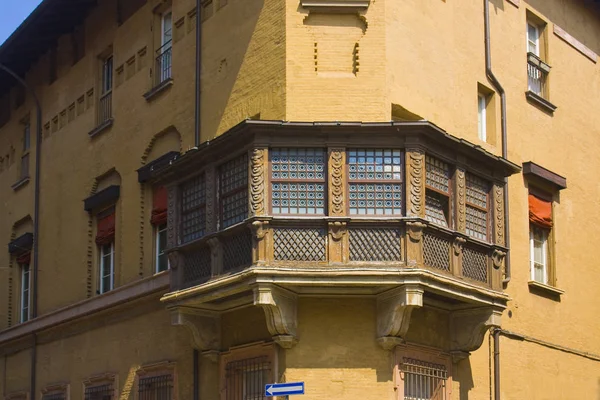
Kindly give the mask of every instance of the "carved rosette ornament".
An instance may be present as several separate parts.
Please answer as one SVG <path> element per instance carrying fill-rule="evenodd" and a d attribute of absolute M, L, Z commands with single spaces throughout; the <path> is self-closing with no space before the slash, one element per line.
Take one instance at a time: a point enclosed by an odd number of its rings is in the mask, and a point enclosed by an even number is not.
<path fill-rule="evenodd" d="M 330 216 L 340 216 L 344 215 L 344 178 L 343 174 L 344 170 L 344 165 L 345 149 L 341 148 L 330 149 L 329 158 L 329 162 L 330 176 L 329 180 L 330 196 Z"/>
<path fill-rule="evenodd" d="M 504 209 L 504 189 L 501 185 L 494 184 L 493 192 L 494 202 L 495 224 L 494 230 L 495 236 L 495 243 L 501 246 L 505 246 Z"/>
<path fill-rule="evenodd" d="M 407 192 L 408 196 L 408 204 L 407 215 L 410 216 L 424 217 L 424 204 L 425 200 L 424 196 L 425 190 L 424 186 L 425 182 L 424 175 L 425 171 L 423 166 L 425 157 L 423 150 L 414 148 L 412 149 L 407 149 L 408 184 L 409 188 Z"/>
<path fill-rule="evenodd" d="M 265 159 L 267 150 L 263 148 L 254 148 L 251 156 L 250 177 L 250 212 L 252 216 L 256 216 L 265 215 Z"/>
<path fill-rule="evenodd" d="M 460 232 L 465 233 L 466 231 L 465 217 L 466 213 L 466 203 L 465 180 L 465 170 L 461 168 L 457 168 L 456 172 L 457 182 L 457 202 L 458 206 L 457 215 L 457 230 Z"/>

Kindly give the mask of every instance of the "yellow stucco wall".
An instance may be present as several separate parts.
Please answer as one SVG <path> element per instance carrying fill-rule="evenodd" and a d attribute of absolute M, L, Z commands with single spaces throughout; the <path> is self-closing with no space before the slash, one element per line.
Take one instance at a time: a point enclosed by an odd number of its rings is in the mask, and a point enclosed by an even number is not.
<path fill-rule="evenodd" d="M 202 77 L 202 140 L 209 140 L 248 117 L 310 121 L 391 121 L 394 103 L 496 154 L 501 153 L 499 96 L 494 95 L 494 137 L 484 144 L 477 137 L 477 84 L 493 89 L 485 74 L 483 32 L 483 1 L 374 0 L 363 14 L 311 14 L 294 0 L 228 1 L 204 22 Z M 95 295 L 97 254 L 93 239 L 96 224 L 83 209 L 82 200 L 92 194 L 97 178 L 114 169 L 111 179 L 119 180 L 122 194 L 117 204 L 116 281 L 117 287 L 153 274 L 153 243 L 150 223 L 151 191 L 137 183 L 137 168 L 170 150 L 186 150 L 193 145 L 195 37 L 192 0 L 174 0 L 173 8 L 174 32 L 172 86 L 149 103 L 141 96 L 152 87 L 151 74 L 155 48 L 153 8 L 158 4 L 152 0 L 119 27 L 114 16 L 115 0 L 106 0 L 86 18 L 86 56 L 75 65 L 61 64 L 56 82 L 47 85 L 47 54 L 25 76 L 43 103 L 43 125 L 50 124 L 50 131 L 44 133 L 41 185 L 42 200 L 40 240 L 40 315 Z M 512 299 L 502 321 L 503 328 L 581 351 L 600 354 L 600 323 L 594 310 L 600 273 L 595 258 L 600 189 L 598 183 L 600 67 L 552 32 L 555 23 L 594 51 L 600 53 L 600 15 L 574 0 L 530 0 L 517 7 L 508 1 L 490 0 L 492 68 L 507 92 L 508 158 L 518 164 L 531 160 L 567 178 L 568 188 L 557 195 L 554 209 L 557 286 L 566 292 L 558 300 L 530 292 L 527 183 L 519 173 L 509 179 L 512 279 L 506 290 Z M 299 344 L 285 352 L 285 379 L 307 381 L 307 398 L 393 398 L 391 356 L 375 342 L 375 306 L 373 300 L 301 299 L 298 311 Z M 81 398 L 78 382 L 100 371 L 118 371 L 121 386 L 133 365 L 169 358 L 182 364 L 181 393 L 191 392 L 191 350 L 187 333 L 170 325 L 167 312 L 157 310 L 104 326 L 91 324 L 75 335 L 38 345 L 38 387 L 68 378 L 72 383 L 71 399 Z M 502 399 L 590 398 L 598 392 L 599 362 L 534 344 L 502 337 Z M 8 243 L 19 230 L 12 225 L 33 213 L 33 180 L 16 192 L 9 187 L 17 181 L 22 144 L 20 120 L 30 112 L 32 125 L 31 168 L 33 172 L 35 119 L 31 95 L 0 130 L 0 157 L 12 159 L 0 168 L 0 243 Z M 550 66 L 550 101 L 559 107 L 551 116 L 526 101 L 526 10 L 547 21 L 548 59 Z M 487 336 L 480 349 L 454 367 L 455 399 L 481 399 L 490 397 L 490 344 Z M 124 66 L 122 76 L 116 72 L 113 99 L 114 126 L 92 139 L 86 134 L 94 128 L 98 65 L 97 56 L 112 43 L 115 69 Z M 223 316 L 223 349 L 268 338 L 261 310 L 253 307 Z M 0 328 L 7 328 L 10 310 L 13 326 L 18 320 L 18 270 L 6 252 L 0 252 Z M 416 310 L 407 339 L 445 348 L 447 340 L 434 332 L 447 332 L 442 313 Z M 6 356 L 4 393 L 27 389 L 29 382 L 29 348 Z M 214 384 L 217 374 L 213 361 L 202 359 L 203 397 L 218 399 Z M 52 122 L 74 103 L 77 117 L 54 132 Z M 112 349 L 121 355 L 117 358 L 104 356 Z M 133 73 L 126 61 L 136 56 Z M 84 97 L 84 109 L 79 113 L 78 98 Z M 66 46 L 64 37 L 59 42 L 59 52 Z"/>

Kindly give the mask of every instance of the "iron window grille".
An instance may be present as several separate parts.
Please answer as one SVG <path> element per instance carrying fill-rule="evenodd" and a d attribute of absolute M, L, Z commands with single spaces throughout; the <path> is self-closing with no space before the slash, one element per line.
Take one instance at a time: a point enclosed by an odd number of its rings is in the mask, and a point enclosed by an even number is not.
<path fill-rule="evenodd" d="M 200 238 L 205 234 L 206 226 L 206 188 L 205 175 L 201 174 L 182 184 L 181 189 L 182 206 L 181 210 L 182 232 L 182 236 L 183 242 L 188 242 Z"/>
<path fill-rule="evenodd" d="M 403 194 L 402 189 L 403 180 L 402 155 L 401 150 L 387 149 L 348 149 L 348 177 L 349 215 L 402 215 Z"/>
<path fill-rule="evenodd" d="M 272 148 L 270 152 L 271 176 L 271 189 L 272 197 L 271 204 L 272 214 L 325 215 L 326 167 L 326 150 L 317 148 Z"/>
<path fill-rule="evenodd" d="M 271 364 L 267 356 L 258 357 L 233 361 L 226 364 L 225 372 L 226 386 L 226 400 L 266 400 L 264 393 L 265 385 L 269 383 L 271 375 Z"/>
<path fill-rule="evenodd" d="M 107 384 L 85 387 L 84 400 L 113 400 L 114 396 L 114 391 L 112 382 Z"/>
<path fill-rule="evenodd" d="M 489 225 L 489 199 L 490 183 L 470 173 L 466 173 L 466 233 L 471 237 L 485 241 L 488 241 Z"/>
<path fill-rule="evenodd" d="M 165 374 L 165 375 L 146 377 L 140 378 L 138 384 L 138 400 L 172 400 L 174 391 L 173 374 Z"/>
<path fill-rule="evenodd" d="M 446 367 L 444 365 L 427 362 L 412 358 L 404 357 L 401 366 L 401 370 L 404 382 L 404 400 L 447 400 L 447 392 L 446 388 L 448 375 Z"/>
<path fill-rule="evenodd" d="M 426 189 L 425 207 L 426 219 L 432 223 L 446 227 L 450 227 L 451 223 L 451 184 L 450 165 L 430 156 L 426 156 L 426 181 L 425 185 Z"/>
<path fill-rule="evenodd" d="M 220 167 L 219 172 L 220 218 L 222 228 L 226 228 L 244 220 L 248 214 L 248 156 L 245 154 L 225 163 Z"/>

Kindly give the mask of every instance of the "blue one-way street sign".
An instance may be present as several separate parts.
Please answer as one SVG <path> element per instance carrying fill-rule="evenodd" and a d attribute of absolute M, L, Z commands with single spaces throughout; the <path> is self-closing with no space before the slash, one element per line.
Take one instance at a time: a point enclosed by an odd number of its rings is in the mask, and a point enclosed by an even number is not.
<path fill-rule="evenodd" d="M 283 383 L 265 384 L 265 397 L 277 396 L 300 395 L 304 394 L 304 382 L 294 382 L 290 383 Z"/>

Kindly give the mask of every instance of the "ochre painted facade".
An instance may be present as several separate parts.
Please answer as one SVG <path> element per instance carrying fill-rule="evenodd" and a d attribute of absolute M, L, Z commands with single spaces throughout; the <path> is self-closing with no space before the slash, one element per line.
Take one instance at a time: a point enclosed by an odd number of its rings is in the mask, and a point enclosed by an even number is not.
<path fill-rule="evenodd" d="M 24 78 L 40 99 L 43 121 L 36 121 L 34 99 L 27 93 L 23 105 L 14 105 L 19 89 L 15 82 L 0 97 L 10 95 L 10 118 L 0 129 L 0 243 L 7 244 L 33 230 L 37 123 L 42 127 L 41 155 L 37 318 L 21 323 L 21 273 L 15 255 L 0 251 L 0 364 L 0 394 L 7 399 L 41 399 L 45 389 L 58 385 L 74 400 L 84 399 L 85 383 L 99 376 L 115 378 L 114 399 L 136 399 L 141 371 L 173 364 L 173 398 L 194 399 L 194 349 L 199 350 L 198 391 L 201 400 L 229 400 L 223 360 L 243 359 L 244 354 L 270 354 L 272 379 L 306 382 L 306 399 L 404 399 L 397 370 L 404 348 L 387 348 L 378 341 L 381 307 L 376 289 L 359 291 L 350 271 L 345 284 L 325 294 L 304 281 L 298 293 L 274 290 L 279 275 L 257 283 L 249 271 L 223 276 L 189 289 L 169 286 L 174 271 L 156 272 L 156 229 L 150 222 L 154 196 L 151 184 L 138 182 L 138 170 L 171 150 L 193 158 L 195 114 L 195 4 L 194 0 L 147 1 L 124 22 L 117 19 L 120 0 L 100 0 L 78 24 L 85 33 L 85 55 L 73 65 L 70 34 L 58 35 L 56 51 L 56 79 L 49 84 L 50 47 L 25 70 Z M 567 179 L 567 189 L 559 190 L 516 173 L 508 177 L 511 279 L 502 289 L 460 286 L 449 278 L 444 284 L 459 287 L 454 295 L 425 298 L 426 307 L 409 308 L 410 324 L 401 337 L 404 344 L 423 346 L 444 357 L 450 377 L 446 391 L 449 399 L 489 399 L 494 397 L 494 347 L 489 331 L 476 351 L 450 353 L 456 331 L 449 306 L 465 299 L 468 290 L 502 309 L 500 328 L 500 399 L 591 399 L 600 396 L 600 323 L 595 309 L 600 272 L 596 266 L 595 240 L 600 240 L 598 198 L 600 99 L 600 7 L 584 0 L 489 0 L 492 69 L 506 92 L 507 159 L 518 166 L 531 161 Z M 501 103 L 497 89 L 486 76 L 484 33 L 484 1 L 410 0 L 349 1 L 325 8 L 320 0 L 215 0 L 203 2 L 200 139 L 203 147 L 245 120 L 377 122 L 424 120 L 487 151 L 486 158 L 502 155 Z M 555 279 L 551 288 L 531 285 L 528 193 L 531 185 L 550 191 L 553 197 L 552 263 Z M 100 295 L 99 248 L 95 242 L 98 211 L 84 211 L 84 200 L 113 185 L 121 187 L 115 205 L 114 290 Z M 546 23 L 542 36 L 544 61 L 550 65 L 545 98 L 557 108 L 554 112 L 527 98 L 527 19 Z M 155 57 L 160 46 L 160 14 L 172 9 L 172 82 L 146 100 L 144 96 L 156 87 Z M 113 54 L 112 124 L 97 133 L 102 57 Z M 478 139 L 477 92 L 487 94 L 487 141 Z M 347 137 L 322 135 L 317 146 L 345 149 L 358 141 L 349 127 Z M 23 133 L 25 125 L 30 123 L 29 179 L 22 179 Z M 263 147 L 278 140 L 276 128 L 258 128 Z M 237 138 L 224 158 L 246 149 Z M 295 287 L 307 275 L 290 277 L 282 286 Z M 337 246 L 336 227 L 328 225 L 331 249 Z M 263 253 L 272 254 L 269 232 Z M 255 238 L 269 225 L 253 227 Z M 234 285 L 249 285 L 254 297 Z M 7 53 L 0 50 L 0 63 L 7 63 Z M 44 7 L 60 2 L 44 0 Z M 30 391 L 34 372 L 35 394 Z"/>

